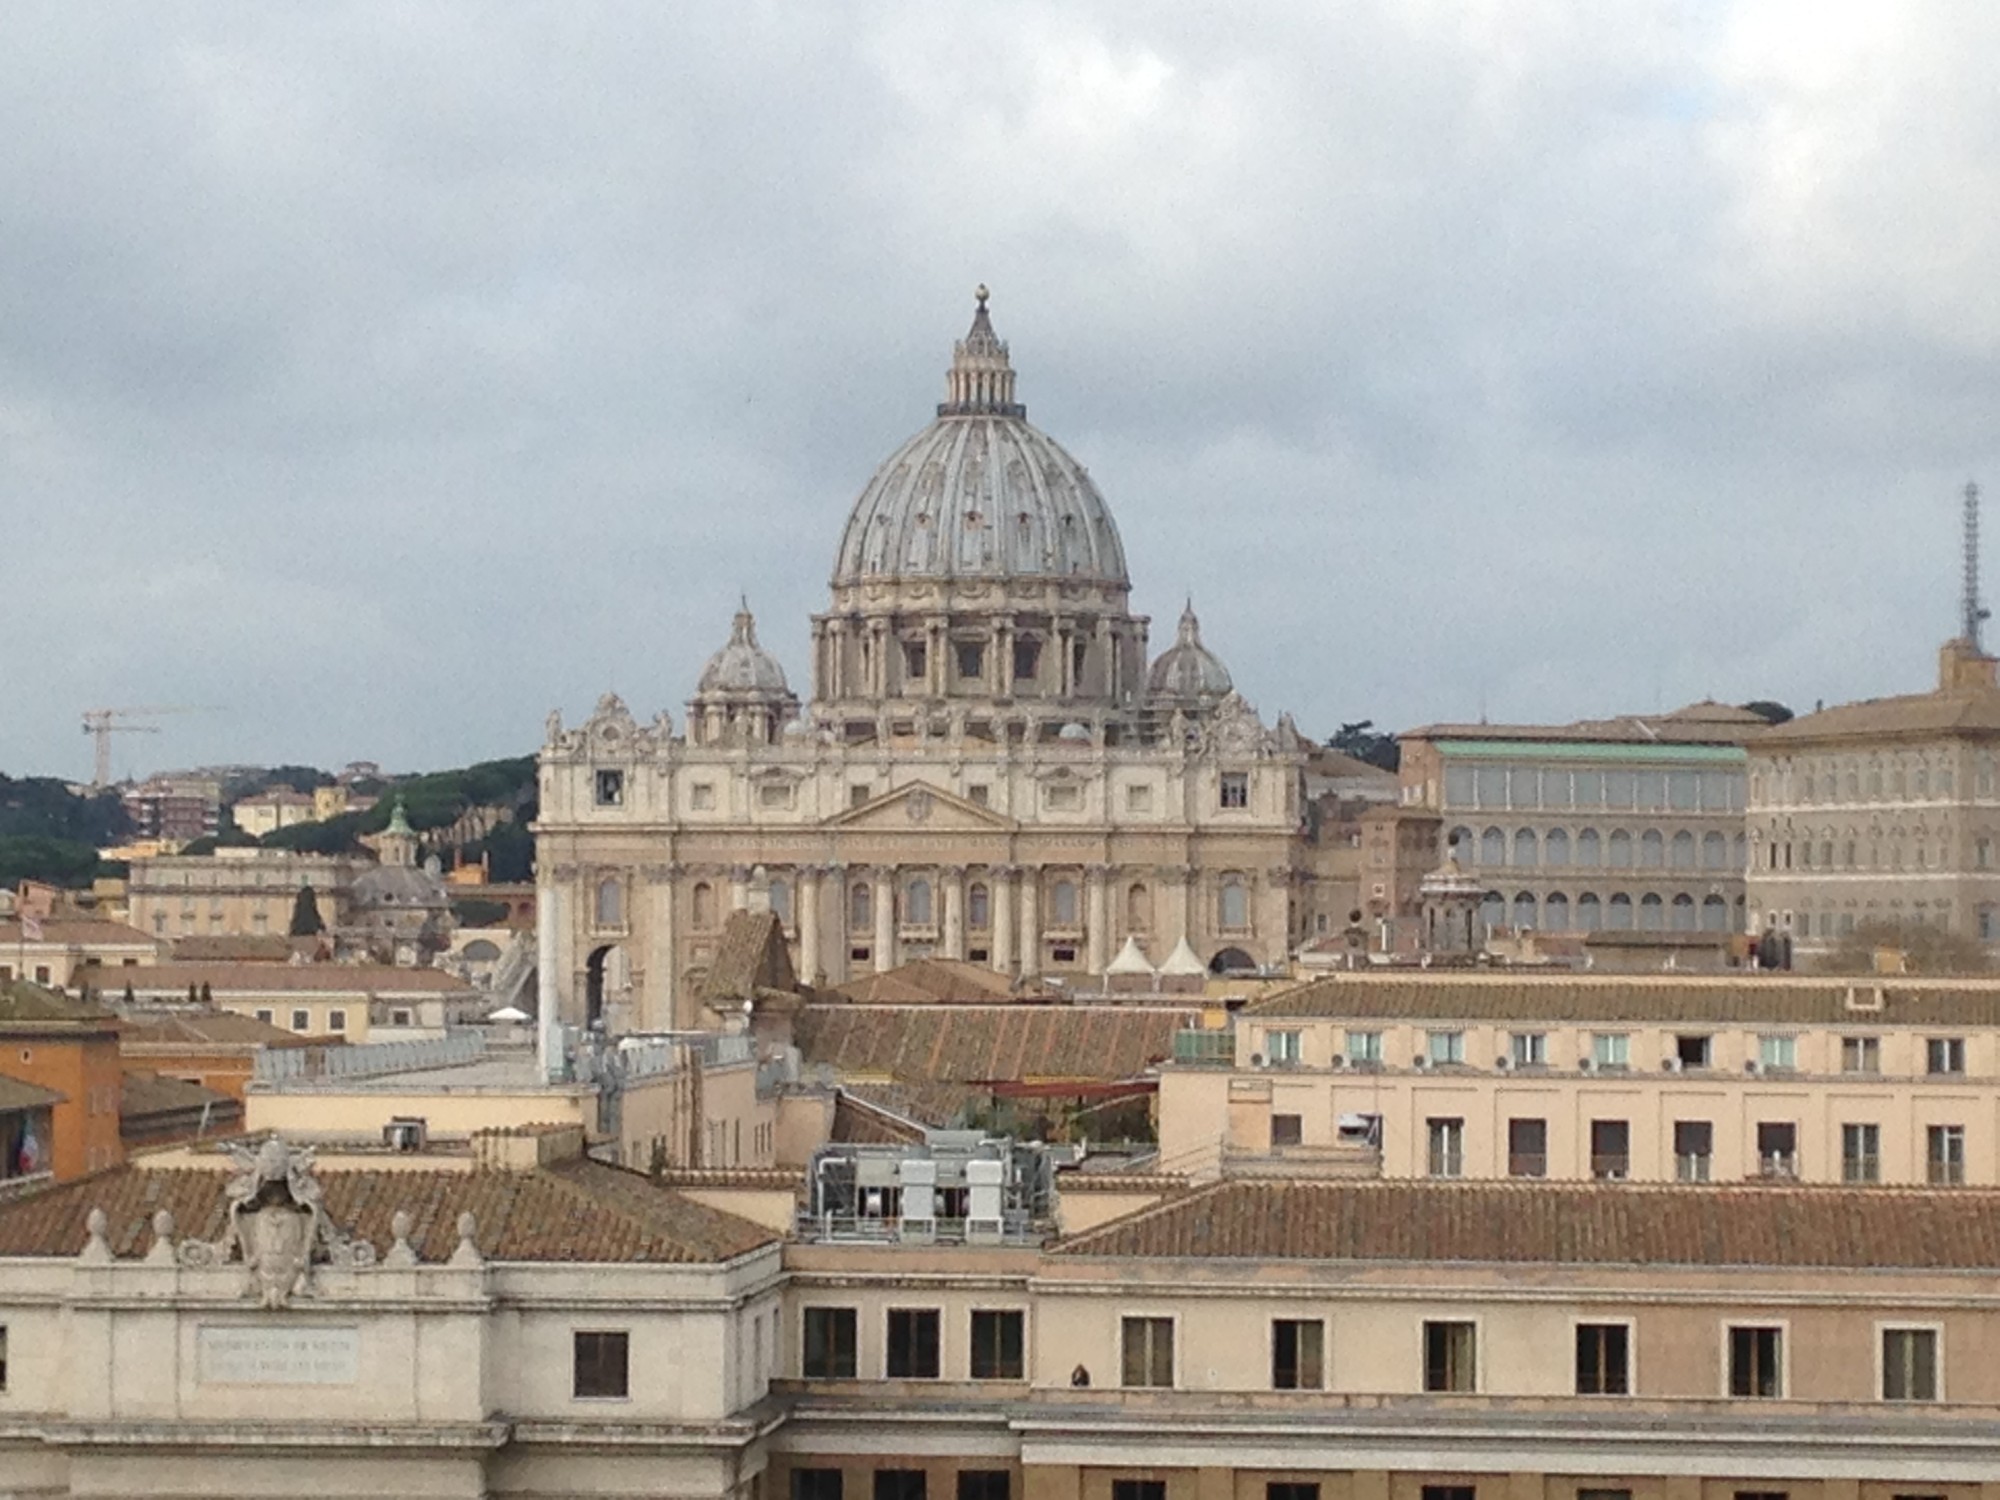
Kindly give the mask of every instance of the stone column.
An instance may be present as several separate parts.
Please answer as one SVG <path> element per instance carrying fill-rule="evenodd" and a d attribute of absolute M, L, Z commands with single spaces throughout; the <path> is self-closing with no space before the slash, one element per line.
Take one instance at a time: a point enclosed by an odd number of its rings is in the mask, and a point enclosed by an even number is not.
<path fill-rule="evenodd" d="M 875 973 L 882 973 L 896 966 L 895 873 L 891 867 L 879 867 L 872 872 L 872 892 L 874 925 L 875 929 L 871 957 Z"/>
<path fill-rule="evenodd" d="M 729 873 L 730 883 L 730 911 L 746 910 L 749 903 L 749 885 L 752 871 L 749 867 L 739 865 L 731 868 Z"/>
<path fill-rule="evenodd" d="M 1110 872 L 1107 866 L 1093 865 L 1086 870 L 1086 956 L 1088 972 L 1099 977 L 1103 974 L 1110 960 L 1109 944 L 1110 930 L 1107 882 Z"/>
<path fill-rule="evenodd" d="M 1024 979 L 1032 979 L 1039 974 L 1040 950 L 1040 871 L 1035 866 L 1025 866 L 1021 870 L 1019 913 L 1019 971 Z"/>
<path fill-rule="evenodd" d="M 820 870 L 818 866 L 802 865 L 796 871 L 794 898 L 795 925 L 798 936 L 797 974 L 802 983 L 809 985 L 816 983 L 820 968 Z"/>
<path fill-rule="evenodd" d="M 553 880 L 554 870 L 537 885 L 537 906 L 538 1065 L 544 1080 L 559 1081 L 566 1073 L 566 1062 L 562 1045 L 560 980 L 561 946 L 559 928 L 565 917 L 562 888 Z"/>
<path fill-rule="evenodd" d="M 960 961 L 965 955 L 965 869 L 961 866 L 943 866 L 938 870 L 939 896 L 942 906 L 942 922 L 941 926 L 943 957 Z"/>
<path fill-rule="evenodd" d="M 644 958 L 645 972 L 639 1000 L 639 1028 L 649 1030 L 675 1029 L 680 1023 L 676 1013 L 677 981 L 675 903 L 681 867 L 674 864 L 648 865 L 643 872 L 648 902 L 648 937 Z"/>
<path fill-rule="evenodd" d="M 1011 974 L 1015 968 L 1014 947 L 1015 892 L 1013 882 L 1015 867 L 998 865 L 989 869 L 989 916 L 991 923 L 991 962 L 994 969 L 1001 974 Z"/>

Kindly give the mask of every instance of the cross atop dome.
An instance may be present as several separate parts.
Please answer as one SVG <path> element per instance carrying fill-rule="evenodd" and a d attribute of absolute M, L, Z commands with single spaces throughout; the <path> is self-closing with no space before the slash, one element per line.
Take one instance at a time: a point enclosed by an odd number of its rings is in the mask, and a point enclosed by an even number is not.
<path fill-rule="evenodd" d="M 990 292 L 982 282 L 975 290 L 976 311 L 967 336 L 955 344 L 952 364 L 947 379 L 947 400 L 936 407 L 939 417 L 979 415 L 1024 418 L 1027 408 L 1015 400 L 1015 375 L 1009 361 L 1008 347 L 994 332 L 987 308 Z"/>

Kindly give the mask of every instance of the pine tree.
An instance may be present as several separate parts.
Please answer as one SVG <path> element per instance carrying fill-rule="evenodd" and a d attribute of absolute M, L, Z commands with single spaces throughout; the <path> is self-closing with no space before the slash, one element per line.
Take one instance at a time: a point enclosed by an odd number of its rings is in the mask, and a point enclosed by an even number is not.
<path fill-rule="evenodd" d="M 301 886 L 296 896 L 288 933 L 294 937 L 305 937 L 316 936 L 324 931 L 325 925 L 317 905 L 316 895 L 310 884 Z"/>

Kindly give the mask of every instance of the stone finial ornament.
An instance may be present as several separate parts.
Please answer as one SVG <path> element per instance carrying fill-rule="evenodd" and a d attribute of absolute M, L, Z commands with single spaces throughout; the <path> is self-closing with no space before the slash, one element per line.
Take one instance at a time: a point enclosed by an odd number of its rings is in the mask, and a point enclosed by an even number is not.
<path fill-rule="evenodd" d="M 414 1222 L 412 1217 L 406 1210 L 398 1210 L 392 1215 L 391 1224 L 392 1244 L 382 1263 L 386 1266 L 396 1268 L 414 1267 L 417 1263 L 417 1256 L 409 1241 Z"/>
<path fill-rule="evenodd" d="M 456 1267 L 478 1266 L 484 1263 L 476 1242 L 476 1218 L 468 1211 L 460 1214 L 457 1221 L 459 1241 L 448 1263 Z"/>
<path fill-rule="evenodd" d="M 174 1265 L 177 1259 L 174 1246 L 175 1222 L 170 1211 L 162 1207 L 153 1214 L 151 1222 L 153 1242 L 144 1259 L 149 1264 Z"/>
<path fill-rule="evenodd" d="M 101 1207 L 92 1207 L 86 1217 L 87 1242 L 79 1254 L 79 1260 L 89 1264 L 110 1264 L 114 1257 L 108 1241 L 109 1218 Z"/>

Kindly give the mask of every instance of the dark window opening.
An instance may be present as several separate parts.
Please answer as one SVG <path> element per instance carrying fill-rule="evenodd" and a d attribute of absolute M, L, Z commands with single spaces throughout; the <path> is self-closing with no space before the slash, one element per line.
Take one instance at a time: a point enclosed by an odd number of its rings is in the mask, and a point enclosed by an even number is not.
<path fill-rule="evenodd" d="M 939 1312 L 935 1310 L 891 1309 L 887 1315 L 886 1375 L 890 1378 L 915 1379 L 934 1379 L 939 1377 Z"/>
<path fill-rule="evenodd" d="M 877 1469 L 873 1477 L 873 1500 L 926 1500 L 926 1476 L 923 1470 L 893 1469 Z"/>
<path fill-rule="evenodd" d="M 1766 1326 L 1738 1326 L 1729 1328 L 1729 1366 L 1730 1394 L 1741 1397 L 1775 1398 L 1782 1395 L 1781 1357 L 1782 1353 L 1781 1328 Z"/>
<path fill-rule="evenodd" d="M 1318 1390 L 1324 1387 L 1324 1324 L 1319 1320 L 1274 1320 L 1272 1327 L 1272 1386 L 1280 1390 Z"/>
<path fill-rule="evenodd" d="M 791 1500 L 843 1500 L 843 1472 L 837 1468 L 807 1468 L 792 1470 L 790 1488 Z"/>
<path fill-rule="evenodd" d="M 1682 1035 L 1675 1038 L 1675 1055 L 1682 1067 L 1692 1069 L 1704 1069 L 1710 1067 L 1711 1051 L 1711 1037 L 1704 1035 Z"/>
<path fill-rule="evenodd" d="M 1710 1121 L 1677 1121 L 1674 1125 L 1674 1147 L 1676 1155 L 1676 1176 L 1678 1181 L 1689 1182 L 1709 1181 L 1711 1168 L 1713 1127 Z"/>
<path fill-rule="evenodd" d="M 1271 1118 L 1271 1144 L 1273 1148 L 1302 1145 L 1302 1116 L 1295 1114 L 1273 1114 Z"/>
<path fill-rule="evenodd" d="M 573 1334 L 573 1395 L 578 1398 L 625 1398 L 628 1391 L 629 1333 L 622 1331 L 578 1331 Z"/>
<path fill-rule="evenodd" d="M 1790 1122 L 1760 1122 L 1756 1129 L 1759 1170 L 1764 1176 L 1795 1177 L 1798 1171 L 1797 1138 L 1796 1124 Z"/>
<path fill-rule="evenodd" d="M 1126 1317 L 1122 1321 L 1122 1385 L 1129 1387 L 1152 1387 L 1171 1388 L 1174 1380 L 1174 1324 L 1171 1318 Z"/>
<path fill-rule="evenodd" d="M 971 1349 L 970 1372 L 973 1379 L 1019 1380 L 1024 1378 L 1024 1314 L 1018 1311 L 974 1311 L 971 1315 Z"/>
<path fill-rule="evenodd" d="M 1221 774 L 1219 786 L 1219 796 L 1220 806 L 1225 809 L 1242 809 L 1248 807 L 1248 773 L 1230 772 Z"/>
<path fill-rule="evenodd" d="M 1623 1180 L 1630 1175 L 1630 1123 L 1623 1120 L 1594 1120 L 1591 1124 L 1591 1170 L 1593 1178 L 1605 1180 Z"/>
<path fill-rule="evenodd" d="M 596 771 L 594 783 L 596 805 L 610 807 L 623 806 L 624 777 L 622 770 L 606 769 Z"/>
<path fill-rule="evenodd" d="M 1320 1484 L 1311 1482 L 1287 1482 L 1273 1481 L 1266 1484 L 1266 1500 L 1320 1500 Z"/>
<path fill-rule="evenodd" d="M 1032 681 L 1037 675 L 1039 663 L 1039 642 L 1032 640 L 1016 640 L 1013 650 L 1013 675 L 1016 681 Z"/>
<path fill-rule="evenodd" d="M 957 1476 L 957 1500 L 1010 1500 L 1010 1476 L 1007 1471 L 975 1470 L 961 1470 Z"/>
<path fill-rule="evenodd" d="M 958 643 L 956 647 L 956 660 L 958 673 L 961 678 L 975 680 L 979 679 L 983 673 L 983 647 L 977 643 Z"/>
<path fill-rule="evenodd" d="M 1508 1129 L 1508 1175 L 1514 1177 L 1540 1178 L 1547 1176 L 1547 1128 L 1545 1120 L 1538 1118 L 1510 1119 Z"/>
<path fill-rule="evenodd" d="M 804 1310 L 803 1321 L 804 1334 L 803 1373 L 806 1378 L 827 1379 L 853 1379 L 857 1373 L 857 1314 L 853 1308 L 810 1307 Z"/>
<path fill-rule="evenodd" d="M 1579 1324 L 1576 1330 L 1576 1392 L 1587 1395 L 1604 1394 L 1629 1394 L 1629 1326 L 1622 1324 Z"/>
<path fill-rule="evenodd" d="M 1423 1324 L 1424 1356 L 1424 1388 L 1427 1392 L 1468 1393 L 1476 1390 L 1476 1341 L 1475 1325 L 1469 1322 L 1427 1322 Z"/>
<path fill-rule="evenodd" d="M 1166 1483 L 1159 1480 L 1112 1480 L 1112 1500 L 1166 1500 Z"/>

